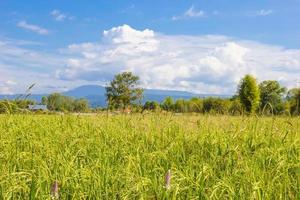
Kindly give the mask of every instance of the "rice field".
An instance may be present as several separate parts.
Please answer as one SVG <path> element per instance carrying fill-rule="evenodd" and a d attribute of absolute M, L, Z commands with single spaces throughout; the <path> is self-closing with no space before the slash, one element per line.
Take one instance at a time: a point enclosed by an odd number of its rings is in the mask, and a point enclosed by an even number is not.
<path fill-rule="evenodd" d="M 241 117 L 193 115 L 152 114 L 142 115 L 137 114 L 108 116 L 104 115 L 85 116 L 63 115 L 0 115 L 0 199 L 145 199 L 300 199 L 300 118 L 278 117 Z"/>

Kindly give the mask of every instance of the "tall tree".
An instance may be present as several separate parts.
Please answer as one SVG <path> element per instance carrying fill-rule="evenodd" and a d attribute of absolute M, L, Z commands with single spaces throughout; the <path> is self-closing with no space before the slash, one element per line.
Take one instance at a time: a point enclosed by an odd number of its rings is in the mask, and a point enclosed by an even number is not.
<path fill-rule="evenodd" d="M 242 105 L 246 112 L 250 114 L 255 112 L 257 109 L 259 105 L 260 99 L 260 92 L 256 79 L 252 76 L 248 74 L 240 81 L 238 92 L 239 98 Z"/>
<path fill-rule="evenodd" d="M 174 99 L 173 101 L 172 97 L 168 96 L 168 98 L 167 96 L 161 104 L 162 109 L 169 111 L 172 111 L 174 108 Z"/>
<path fill-rule="evenodd" d="M 158 110 L 159 108 L 159 103 L 155 101 L 146 101 L 143 107 L 143 110 Z"/>
<path fill-rule="evenodd" d="M 70 111 L 72 112 L 74 108 L 73 101 L 74 103 L 74 99 L 72 97 L 64 96 L 58 93 L 52 93 L 54 94 L 50 94 L 47 98 L 47 102 L 45 99 L 42 101 L 46 101 L 47 103 L 47 107 L 49 110 L 58 111 Z"/>
<path fill-rule="evenodd" d="M 123 72 L 123 73 L 115 75 L 115 77 L 114 78 L 106 88 L 106 96 L 108 104 L 108 107 L 111 108 L 124 109 L 133 104 L 137 101 L 141 102 L 142 95 L 143 93 L 143 89 L 137 87 L 139 82 L 139 77 L 134 75 L 130 72 Z"/>
<path fill-rule="evenodd" d="M 64 111 L 73 112 L 87 112 L 90 110 L 89 107 L 89 103 L 86 99 L 80 98 L 82 99 L 75 99 L 71 97 L 62 95 L 58 93 L 54 93 L 52 94 L 51 94 L 47 97 L 43 97 L 42 99 L 42 103 L 43 105 L 47 105 L 47 108 L 52 111 L 61 111 L 66 112 Z"/>
<path fill-rule="evenodd" d="M 287 99 L 290 105 L 290 113 L 295 115 L 299 115 L 300 113 L 300 88 L 294 88 L 290 90 L 289 90 L 287 95 Z"/>
<path fill-rule="evenodd" d="M 89 110 L 89 103 L 86 99 L 80 98 L 82 99 L 75 99 L 73 102 L 73 111 L 78 112 L 88 112 Z"/>
<path fill-rule="evenodd" d="M 197 97 L 195 97 L 191 98 L 188 102 L 188 108 L 189 112 L 198 112 L 198 113 L 202 112 L 203 106 L 203 100 Z"/>
<path fill-rule="evenodd" d="M 206 113 L 225 114 L 228 113 L 230 105 L 230 101 L 226 99 L 211 97 L 208 98 L 204 99 L 203 104 L 203 111 Z"/>
<path fill-rule="evenodd" d="M 259 84 L 260 94 L 260 98 L 261 102 L 260 106 L 262 110 L 267 111 L 271 109 L 272 109 L 275 114 L 276 114 L 284 110 L 283 99 L 283 97 L 286 91 L 286 89 L 285 87 L 281 87 L 278 81 L 272 80 L 268 80 L 264 81 Z"/>
<path fill-rule="evenodd" d="M 186 100 L 182 99 L 177 99 L 174 105 L 174 110 L 177 112 L 182 112 L 180 113 L 188 112 L 188 102 Z"/>

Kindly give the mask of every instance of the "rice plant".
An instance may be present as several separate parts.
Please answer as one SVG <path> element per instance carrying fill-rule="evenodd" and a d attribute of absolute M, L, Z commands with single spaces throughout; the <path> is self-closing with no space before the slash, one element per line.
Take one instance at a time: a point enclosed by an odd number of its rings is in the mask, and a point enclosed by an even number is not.
<path fill-rule="evenodd" d="M 129 115 L 119 115 L 109 116 L 105 115 L 82 116 L 66 115 L 62 116 L 54 115 L 0 115 L 0 199 L 79 199 L 300 199 L 300 118 L 282 117 L 271 118 L 215 116 L 205 115 L 186 115 L 176 116 L 167 114 Z"/>

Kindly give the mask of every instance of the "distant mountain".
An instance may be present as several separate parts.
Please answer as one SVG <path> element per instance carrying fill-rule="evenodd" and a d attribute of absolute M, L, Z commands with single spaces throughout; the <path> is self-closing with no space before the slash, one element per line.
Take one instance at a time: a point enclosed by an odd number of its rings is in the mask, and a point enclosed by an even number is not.
<path fill-rule="evenodd" d="M 86 98 L 89 102 L 92 107 L 100 107 L 98 106 L 104 107 L 106 106 L 105 91 L 105 87 L 97 85 L 84 85 L 62 93 L 63 95 L 70 96 L 76 98 Z M 198 94 L 182 91 L 165 90 L 151 89 L 145 89 L 144 92 L 144 97 L 143 102 L 145 102 L 149 100 L 160 102 L 162 102 L 165 98 L 169 96 L 173 98 L 174 99 L 189 99 L 193 97 L 207 97 L 209 96 L 225 98 L 230 96 L 228 95 L 224 95 L 202 94 Z M 47 94 L 35 94 L 28 97 L 38 102 L 40 102 L 42 97 L 49 95 Z M 0 95 L 0 99 L 13 99 L 17 97 L 19 95 Z"/>
<path fill-rule="evenodd" d="M 91 106 L 95 107 L 100 106 L 104 106 L 106 105 L 105 94 L 105 87 L 96 85 L 84 85 L 86 86 L 81 86 L 63 93 L 65 95 L 74 97 L 79 98 L 84 98 L 88 99 L 91 105 Z M 170 96 L 175 99 L 183 98 L 184 99 L 188 99 L 192 97 L 203 97 L 208 95 L 202 95 L 201 95 L 183 91 L 164 90 L 152 89 L 145 89 L 144 92 L 144 97 L 143 102 L 147 102 L 145 101 L 150 100 L 161 102 L 167 97 Z"/>
<path fill-rule="evenodd" d="M 81 97 L 93 95 L 105 95 L 105 87 L 97 85 L 85 85 L 73 89 L 63 93 L 64 95 L 76 97 Z M 193 93 L 181 91 L 166 90 L 150 89 L 145 89 L 144 92 L 144 94 L 149 95 L 147 94 L 154 95 L 160 95 L 179 96 L 195 96 L 195 94 Z"/>
<path fill-rule="evenodd" d="M 182 91 L 170 90 L 166 90 L 150 89 L 145 89 L 144 92 L 145 95 L 162 95 L 166 96 L 164 95 L 173 96 L 195 96 L 196 94 L 188 92 Z"/>
<path fill-rule="evenodd" d="M 76 97 L 84 97 L 94 95 L 104 95 L 105 93 L 105 87 L 96 85 L 84 85 L 68 91 L 63 93 L 64 95 Z"/>

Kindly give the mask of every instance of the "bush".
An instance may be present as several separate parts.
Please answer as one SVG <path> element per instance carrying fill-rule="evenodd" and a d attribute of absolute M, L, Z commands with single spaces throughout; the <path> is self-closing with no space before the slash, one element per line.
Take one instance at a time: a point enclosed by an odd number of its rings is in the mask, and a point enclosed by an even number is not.
<path fill-rule="evenodd" d="M 227 114 L 229 110 L 230 102 L 229 100 L 218 98 L 211 97 L 204 99 L 203 104 L 203 109 L 204 113 L 210 113 L 223 114 Z"/>

